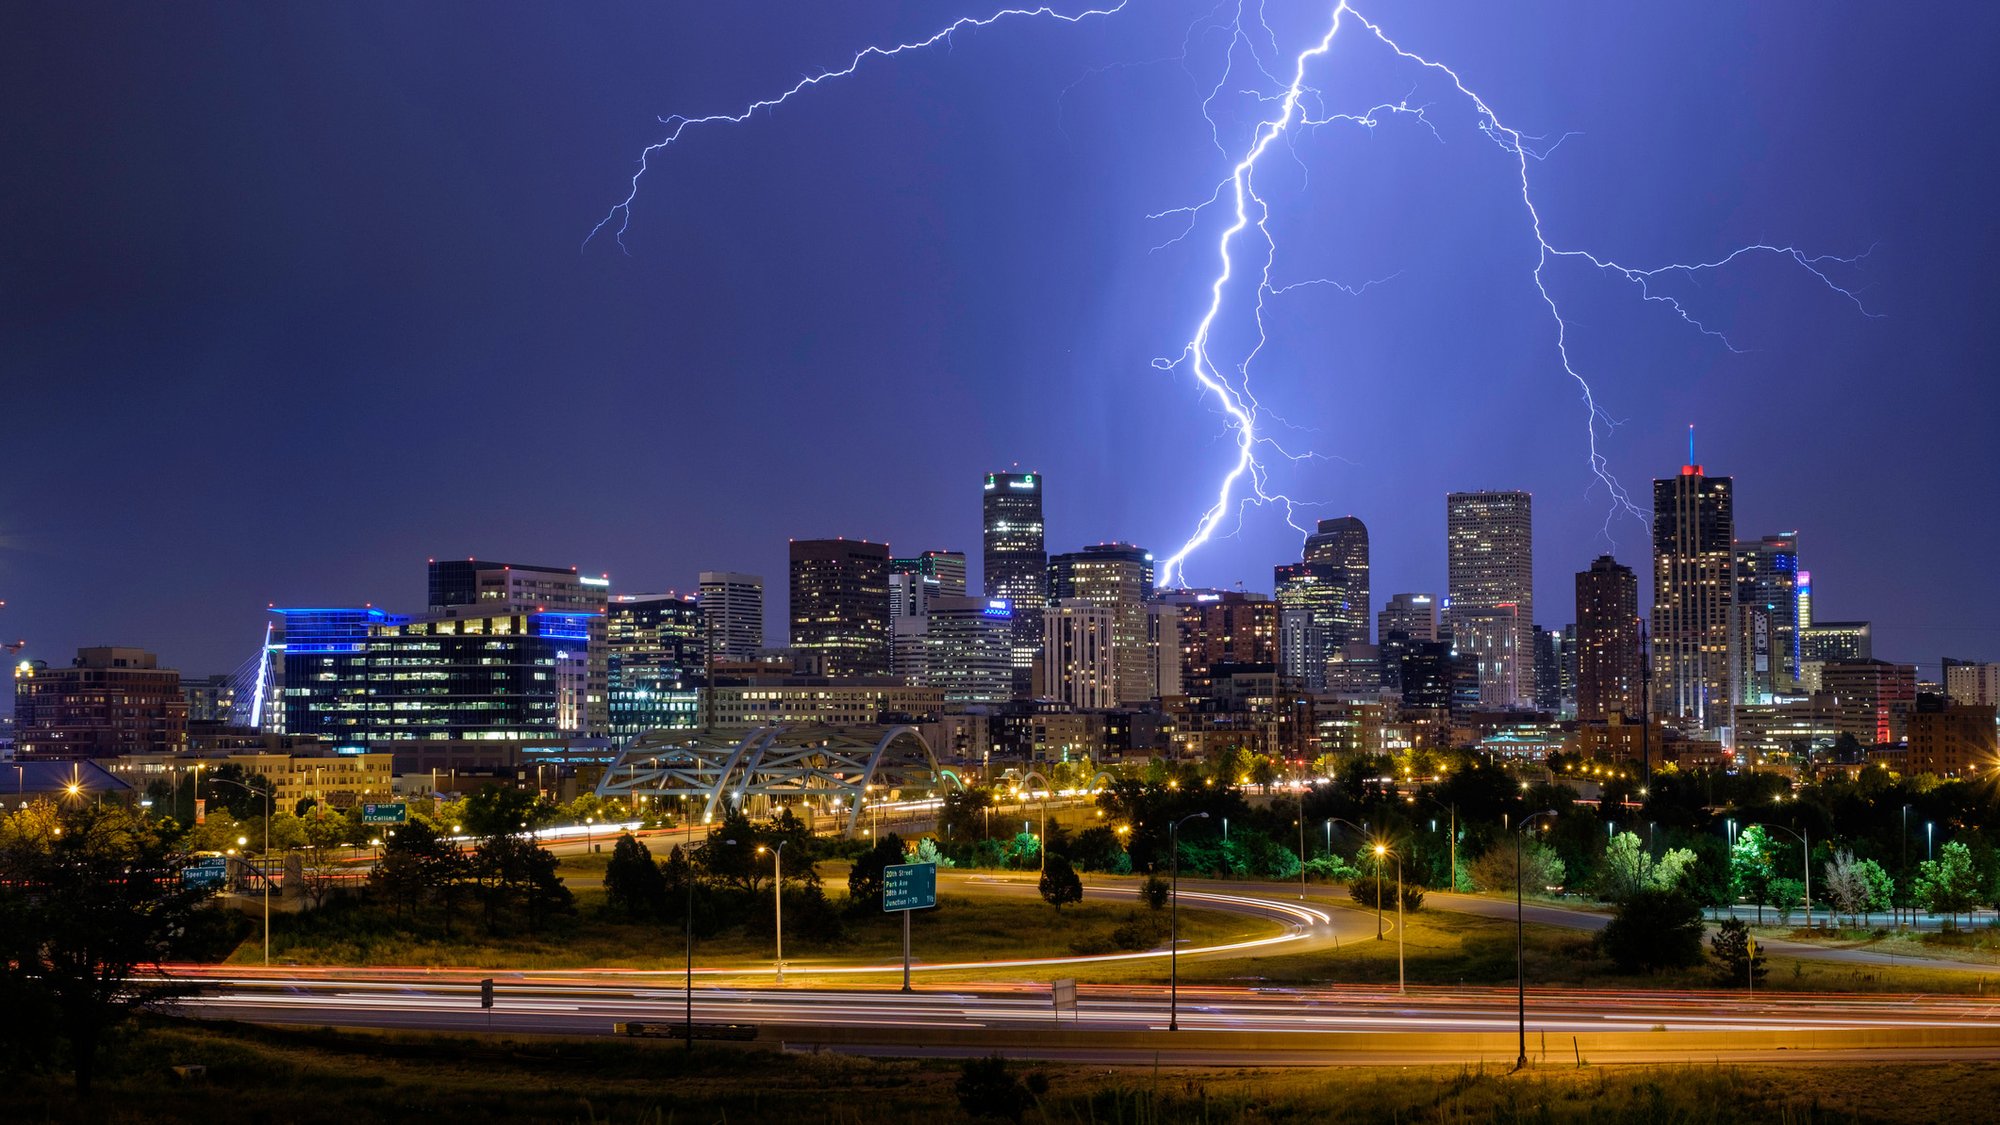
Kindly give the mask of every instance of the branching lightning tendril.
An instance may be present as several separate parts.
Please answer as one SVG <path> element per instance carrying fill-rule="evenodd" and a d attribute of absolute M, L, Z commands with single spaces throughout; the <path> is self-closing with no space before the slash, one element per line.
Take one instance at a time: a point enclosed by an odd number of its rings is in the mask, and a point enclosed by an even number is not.
<path fill-rule="evenodd" d="M 1551 141 L 1513 129 L 1449 66 L 1405 48 L 1344 0 L 1332 6 L 1324 34 L 1279 68 L 1282 49 L 1259 0 L 1223 0 L 1188 31 L 1181 60 L 1183 66 L 1198 37 L 1218 30 L 1227 34 L 1222 73 L 1206 89 L 1200 105 L 1215 145 L 1233 165 L 1204 201 L 1149 214 L 1148 219 L 1181 218 L 1186 226 L 1154 250 L 1173 246 L 1196 234 L 1205 211 L 1224 202 L 1231 208 L 1216 241 L 1206 309 L 1179 352 L 1152 361 L 1161 371 L 1187 370 L 1220 408 L 1237 454 L 1185 543 L 1158 565 L 1160 586 L 1185 585 L 1187 558 L 1231 523 L 1232 532 L 1250 505 L 1274 505 L 1296 530 L 1300 501 L 1272 489 L 1264 454 L 1295 461 L 1317 455 L 1289 452 L 1258 428 L 1267 413 L 1250 388 L 1249 368 L 1267 343 L 1266 300 L 1308 286 L 1327 285 L 1356 296 L 1388 278 L 1353 286 L 1322 277 L 1276 285 L 1271 278 L 1278 244 L 1270 225 L 1271 211 L 1254 183 L 1259 165 L 1278 143 L 1304 168 L 1292 146 L 1300 131 L 1338 124 L 1373 130 L 1389 119 L 1409 117 L 1443 143 L 1428 105 L 1412 105 L 1408 97 L 1345 113 L 1328 110 L 1323 92 L 1308 81 L 1311 68 L 1329 55 L 1346 23 L 1416 70 L 1442 78 L 1471 109 L 1476 127 L 1507 155 L 1536 248 L 1531 278 L 1554 324 L 1555 351 L 1564 374 L 1576 383 L 1585 412 L 1589 471 L 1610 498 L 1604 532 L 1620 514 L 1647 519 L 1611 470 L 1598 442 L 1616 427 L 1570 352 L 1570 327 L 1546 277 L 1550 264 L 1569 258 L 1633 285 L 1643 301 L 1663 305 L 1684 323 L 1733 351 L 1736 345 L 1655 283 L 1724 268 L 1749 255 L 1787 259 L 1868 316 L 1875 316 L 1855 293 L 1829 276 L 1830 264 L 1851 265 L 1861 258 L 1809 253 L 1793 245 L 1753 243 L 1708 260 L 1643 267 L 1549 241 L 1534 194 L 1530 162 L 1544 160 L 1574 134 L 1564 133 Z M 668 134 L 642 151 L 626 197 L 592 228 L 585 245 L 617 219 L 614 236 L 622 249 L 641 182 L 655 154 L 678 141 L 691 126 L 741 123 L 818 85 L 850 75 L 869 61 L 947 43 L 959 32 L 1018 18 L 1041 18 L 1069 24 L 1116 15 L 1132 1 L 1119 1 L 1067 14 L 1046 5 L 1002 9 L 986 17 L 965 17 L 922 39 L 857 51 L 845 66 L 806 77 L 777 96 L 754 101 L 736 113 L 663 117 Z M 1236 82 L 1237 48 L 1248 54 L 1248 67 L 1271 86 L 1239 89 L 1264 107 L 1246 147 L 1232 155 L 1212 107 Z M 1252 320 L 1255 338 L 1244 353 L 1220 364 L 1211 350 L 1218 321 L 1249 273 L 1238 258 L 1256 256 Z"/>

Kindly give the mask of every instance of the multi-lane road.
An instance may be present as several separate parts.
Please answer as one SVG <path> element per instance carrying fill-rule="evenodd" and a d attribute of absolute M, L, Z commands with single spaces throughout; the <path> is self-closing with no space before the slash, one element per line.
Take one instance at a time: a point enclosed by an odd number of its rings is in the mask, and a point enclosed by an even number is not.
<path fill-rule="evenodd" d="M 900 965 L 794 965 L 791 988 L 743 987 L 752 966 L 700 968 L 692 1004 L 696 1024 L 755 1024 L 760 1041 L 777 1047 L 907 1055 L 1004 1053 L 1107 1063 L 1236 1065 L 1512 1061 L 1522 1046 L 1516 992 L 1505 988 L 1332 988 L 1181 987 L 1176 1006 L 1179 1030 L 1169 1030 L 1170 990 L 1156 986 L 1080 986 L 1076 1008 L 1057 1012 L 1049 983 L 1093 958 L 1057 957 L 985 963 L 934 961 L 917 965 L 916 991 L 866 990 L 839 982 L 900 969 Z M 1982 998 L 1533 990 L 1526 995 L 1527 1053 L 1566 1061 L 1781 1060 L 2000 1057 L 2000 1004 Z M 618 1024 L 664 1034 L 683 1021 L 689 1000 L 680 973 L 640 971 L 505 972 L 276 969 L 265 973 L 233 968 L 187 971 L 203 983 L 203 993 L 181 1003 L 189 1015 L 273 1023 L 573 1035 L 611 1035 Z M 1363 911 L 1326 908 L 1272 885 L 1224 885 L 1182 890 L 1183 905 L 1246 914 L 1277 924 L 1273 933 L 1183 950 L 1183 958 L 1238 957 L 1248 951 L 1306 953 L 1373 936 L 1375 920 Z M 1018 970 L 1020 983 L 926 985 L 925 972 L 971 969 Z M 1528 909 L 1538 924 L 1601 926 L 1603 915 L 1538 905 Z M 989 894 L 1033 894 L 1031 882 L 965 875 L 960 889 Z M 1513 904 L 1462 896 L 1438 896 L 1439 907 L 1512 916 Z M 1129 882 L 1091 886 L 1091 897 L 1133 895 Z M 479 978 L 495 978 L 494 1007 L 481 1008 Z M 1162 950 L 1111 959 L 1164 958 Z"/>

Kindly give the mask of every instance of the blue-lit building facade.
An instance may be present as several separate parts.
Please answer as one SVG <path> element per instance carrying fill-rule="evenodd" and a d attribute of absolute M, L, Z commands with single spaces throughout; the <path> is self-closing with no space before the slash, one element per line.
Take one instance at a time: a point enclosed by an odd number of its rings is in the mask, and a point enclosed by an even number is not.
<path fill-rule="evenodd" d="M 281 695 L 273 716 L 282 716 L 283 733 L 316 736 L 339 745 L 425 739 L 479 740 L 577 736 L 585 733 L 591 623 L 596 615 L 582 613 L 505 611 L 415 620 L 366 608 L 277 610 L 283 620 Z"/>

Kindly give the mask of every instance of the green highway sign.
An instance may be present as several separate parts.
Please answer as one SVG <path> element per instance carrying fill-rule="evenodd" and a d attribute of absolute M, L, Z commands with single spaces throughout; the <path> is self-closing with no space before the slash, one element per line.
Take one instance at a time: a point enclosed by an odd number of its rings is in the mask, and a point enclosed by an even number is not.
<path fill-rule="evenodd" d="M 401 824 L 407 822 L 407 806 L 404 802 L 383 804 L 363 804 L 363 824 Z"/>
<path fill-rule="evenodd" d="M 887 866 L 884 871 L 884 912 L 892 912 L 931 908 L 936 906 L 936 878 L 937 866 L 934 862 Z"/>

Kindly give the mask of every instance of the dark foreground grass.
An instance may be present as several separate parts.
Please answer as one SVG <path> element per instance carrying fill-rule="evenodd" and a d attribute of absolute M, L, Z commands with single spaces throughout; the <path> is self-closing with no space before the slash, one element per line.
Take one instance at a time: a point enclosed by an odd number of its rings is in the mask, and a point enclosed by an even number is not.
<path fill-rule="evenodd" d="M 689 1056 L 676 1044 L 648 1042 L 424 1036 L 150 1021 L 126 1035 L 93 1097 L 80 1100 L 61 1078 L 31 1075 L 0 1085 L 0 1121 L 102 1123 L 148 1122 L 227 1125 L 238 1122 L 366 1123 L 420 1121 L 645 1123 L 852 1122 L 880 1125 L 965 1120 L 954 1090 L 961 1064 L 947 1061 L 879 1061 L 830 1055 L 787 1055 L 703 1045 Z M 1796 1125 L 1984 1120 L 2000 1076 L 2000 1063 L 1881 1066 L 1548 1068 L 1517 1075 L 1481 1068 L 1134 1069 L 1013 1064 L 1017 1072 L 1040 1068 L 1050 1081 L 1024 1120 L 1062 1123 L 1249 1122 L 1469 1123 L 1474 1122 L 1771 1122 Z M 170 1068 L 192 1062 L 207 1066 L 205 1079 L 180 1081 Z"/>

